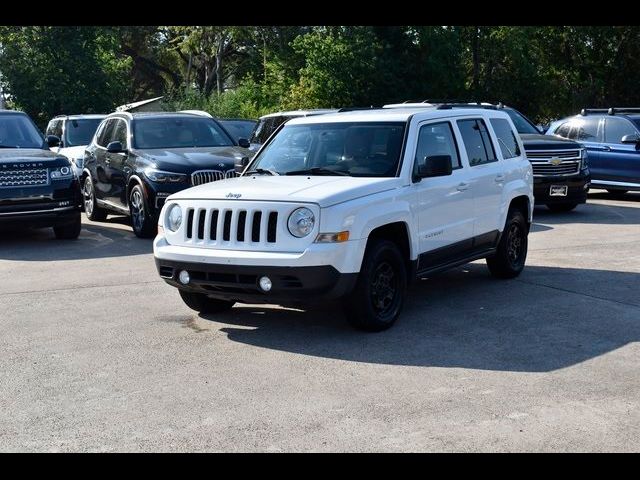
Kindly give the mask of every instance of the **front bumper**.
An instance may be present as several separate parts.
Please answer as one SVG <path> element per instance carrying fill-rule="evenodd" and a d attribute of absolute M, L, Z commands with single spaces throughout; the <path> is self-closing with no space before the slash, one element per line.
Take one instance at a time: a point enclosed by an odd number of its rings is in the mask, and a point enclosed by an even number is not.
<path fill-rule="evenodd" d="M 535 204 L 568 203 L 576 203 L 578 204 L 587 202 L 587 195 L 590 184 L 590 174 L 586 170 L 574 176 L 556 176 L 534 177 L 534 190 Z M 553 185 L 567 185 L 567 196 L 550 196 L 550 187 Z"/>
<path fill-rule="evenodd" d="M 245 266 L 179 262 L 155 258 L 156 266 L 160 275 L 168 284 L 185 291 L 205 294 L 213 298 L 248 303 L 270 303 L 286 305 L 290 303 L 294 305 L 339 299 L 347 294 L 353 289 L 357 277 L 356 273 L 342 274 L 331 266 L 291 267 L 257 266 Z M 259 278 L 267 276 L 272 283 L 271 291 L 265 292 L 259 287 Z M 190 281 L 186 286 L 178 280 L 179 273 L 184 270 L 189 273 Z"/>
<path fill-rule="evenodd" d="M 169 284 L 179 289 L 206 294 L 214 298 L 250 303 L 272 303 L 284 305 L 294 305 L 314 303 L 321 301 L 338 299 L 351 291 L 355 283 L 362 259 L 363 248 L 360 240 L 331 244 L 313 244 L 303 252 L 275 252 L 230 250 L 169 245 L 164 236 L 158 235 L 154 241 L 154 257 L 159 274 Z M 257 284 L 261 276 L 268 276 L 274 285 L 269 292 L 263 292 Z M 177 280 L 181 270 L 188 271 L 191 280 L 187 286 Z"/>
<path fill-rule="evenodd" d="M 53 181 L 51 185 L 38 187 L 4 188 L 0 190 L 0 225 L 4 228 L 42 228 L 65 225 L 77 221 L 81 211 L 81 197 L 78 182 L 76 178 L 68 181 Z"/>

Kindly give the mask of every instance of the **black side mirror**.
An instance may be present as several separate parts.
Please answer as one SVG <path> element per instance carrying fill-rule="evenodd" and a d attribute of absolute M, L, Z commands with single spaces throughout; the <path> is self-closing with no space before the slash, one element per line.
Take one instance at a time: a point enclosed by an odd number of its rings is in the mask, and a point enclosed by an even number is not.
<path fill-rule="evenodd" d="M 113 141 L 108 144 L 106 150 L 110 153 L 124 153 L 125 151 L 120 141 Z"/>
<path fill-rule="evenodd" d="M 628 144 L 636 144 L 640 142 L 640 136 L 637 134 L 630 134 L 622 137 L 621 142 L 621 143 Z"/>
<path fill-rule="evenodd" d="M 247 139 L 243 138 L 239 138 L 238 141 L 238 145 L 243 148 L 248 148 L 250 147 L 250 143 Z"/>
<path fill-rule="evenodd" d="M 46 142 L 49 148 L 61 146 L 61 142 L 60 138 L 54 135 L 47 135 L 46 138 Z"/>
<path fill-rule="evenodd" d="M 450 155 L 435 155 L 425 157 L 424 164 L 418 166 L 418 177 L 422 178 L 444 176 L 452 175 L 452 164 Z"/>

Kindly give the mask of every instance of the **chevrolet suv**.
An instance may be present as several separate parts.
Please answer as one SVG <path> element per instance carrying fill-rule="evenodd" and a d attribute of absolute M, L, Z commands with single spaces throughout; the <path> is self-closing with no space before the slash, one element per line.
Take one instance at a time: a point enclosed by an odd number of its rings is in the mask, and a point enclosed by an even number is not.
<path fill-rule="evenodd" d="M 158 215 L 166 198 L 171 194 L 192 186 L 223 179 L 240 173 L 249 160 L 249 151 L 237 144 L 215 119 L 191 113 L 170 113 L 158 112 L 140 113 L 118 112 L 106 117 L 99 126 L 91 143 L 85 151 L 83 172 L 81 177 L 83 201 L 86 214 L 90 220 L 104 220 L 109 213 L 130 215 L 134 233 L 140 238 L 155 236 Z"/>
<path fill-rule="evenodd" d="M 511 119 L 504 111 L 483 109 L 438 109 L 434 107 L 354 111 L 291 119 L 262 148 L 240 177 L 187 189 L 169 196 L 158 218 L 158 234 L 154 241 L 154 257 L 160 277 L 177 289 L 187 306 L 202 313 L 222 312 L 238 302 L 302 305 L 329 299 L 342 299 L 348 321 L 358 328 L 376 332 L 390 327 L 401 314 L 408 282 L 484 257 L 491 273 L 498 278 L 515 278 L 524 268 L 534 200 L 532 169 Z"/>
<path fill-rule="evenodd" d="M 52 136 L 44 137 L 30 118 L 23 112 L 0 110 L 0 227 L 7 228 L 25 227 L 34 228 L 43 228 L 52 227 L 57 238 L 66 239 L 74 239 L 79 236 L 81 229 L 81 217 L 78 181 L 71 164 L 67 158 L 49 150 L 59 144 L 59 138 Z"/>
<path fill-rule="evenodd" d="M 385 108 L 405 108 L 409 106 L 435 106 L 446 109 L 451 108 L 481 108 L 499 110 L 503 111 L 509 115 L 522 140 L 526 155 L 532 165 L 534 178 L 534 193 L 536 205 L 545 205 L 552 211 L 565 212 L 575 209 L 578 204 L 586 203 L 591 179 L 587 154 L 585 148 L 575 141 L 562 138 L 545 136 L 531 121 L 520 112 L 513 108 L 502 104 L 482 103 L 434 101 L 427 100 L 421 103 L 409 103 L 386 105 Z"/>
<path fill-rule="evenodd" d="M 640 108 L 620 108 L 616 107 L 605 109 L 583 109 L 580 114 L 554 122 L 547 132 L 548 135 L 554 135 L 574 140 L 581 143 L 587 149 L 592 179 L 591 186 L 608 190 L 611 194 L 623 194 L 629 191 L 640 191 Z"/>

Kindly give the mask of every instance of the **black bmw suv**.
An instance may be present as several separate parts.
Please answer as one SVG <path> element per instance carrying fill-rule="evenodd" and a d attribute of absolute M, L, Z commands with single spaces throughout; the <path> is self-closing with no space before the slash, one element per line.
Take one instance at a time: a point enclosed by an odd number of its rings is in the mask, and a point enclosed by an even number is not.
<path fill-rule="evenodd" d="M 23 228 L 41 228 L 52 227 L 57 238 L 66 239 L 74 239 L 79 236 L 81 229 L 80 197 L 77 177 L 73 170 L 71 162 L 67 158 L 49 150 L 59 144 L 59 138 L 52 136 L 44 137 L 30 118 L 23 112 L 0 110 L 0 229 Z"/>
<path fill-rule="evenodd" d="M 160 112 L 138 113 L 118 112 L 109 115 L 101 122 L 91 143 L 85 150 L 82 178 L 82 192 L 85 211 L 90 220 L 104 220 L 109 213 L 130 215 L 134 232 L 138 237 L 147 238 L 155 235 L 158 216 L 166 198 L 171 194 L 190 187 L 235 176 L 240 173 L 249 160 L 248 140 L 242 139 L 235 141 L 215 119 L 197 114 Z"/>

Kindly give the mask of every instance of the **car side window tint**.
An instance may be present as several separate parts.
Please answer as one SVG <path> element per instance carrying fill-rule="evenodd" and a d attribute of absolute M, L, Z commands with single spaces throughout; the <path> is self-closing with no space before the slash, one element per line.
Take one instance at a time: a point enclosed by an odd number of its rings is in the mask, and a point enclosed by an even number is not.
<path fill-rule="evenodd" d="M 565 138 L 569 138 L 568 137 L 570 130 L 570 125 L 568 122 L 563 124 L 555 130 L 555 135 L 557 135 Z"/>
<path fill-rule="evenodd" d="M 107 142 L 107 144 L 112 141 L 119 141 L 125 149 L 128 145 L 127 138 L 127 130 L 125 121 L 120 119 L 115 121 L 115 126 L 113 130 L 112 139 Z"/>
<path fill-rule="evenodd" d="M 474 166 L 497 161 L 494 148 L 487 130 L 484 120 L 480 119 L 471 119 L 467 120 L 458 120 L 457 123 L 460 130 L 469 161 L 470 166 Z"/>
<path fill-rule="evenodd" d="M 621 118 L 607 117 L 605 123 L 605 127 L 604 131 L 605 135 L 605 142 L 607 143 L 622 144 L 621 139 L 626 135 L 637 134 L 635 127 L 628 120 Z"/>
<path fill-rule="evenodd" d="M 439 123 L 434 123 L 422 126 L 419 131 L 414 164 L 414 170 L 417 172 L 418 167 L 424 164 L 427 157 L 443 155 L 448 155 L 451 159 L 452 169 L 462 168 L 458 152 L 458 148 L 450 122 L 441 122 Z"/>
<path fill-rule="evenodd" d="M 99 146 L 106 147 L 110 141 L 113 132 L 115 119 L 110 119 L 105 122 L 101 128 L 101 131 L 97 140 L 97 143 Z"/>
<path fill-rule="evenodd" d="M 501 152 L 504 159 L 519 157 L 521 153 L 519 145 L 515 134 L 508 121 L 504 119 L 493 118 L 490 121 L 496 135 Z"/>
<path fill-rule="evenodd" d="M 576 124 L 576 132 L 575 139 L 579 141 L 594 142 L 598 141 L 597 128 L 598 130 L 599 117 L 590 117 L 583 122 Z"/>

